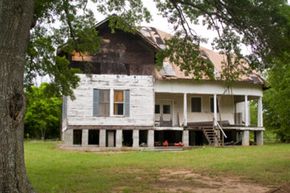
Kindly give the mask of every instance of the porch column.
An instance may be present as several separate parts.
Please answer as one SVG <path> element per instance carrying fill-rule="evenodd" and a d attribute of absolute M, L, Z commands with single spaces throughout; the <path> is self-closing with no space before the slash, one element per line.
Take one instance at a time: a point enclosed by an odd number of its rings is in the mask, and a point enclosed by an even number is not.
<path fill-rule="evenodd" d="M 88 129 L 82 129 L 82 146 L 88 146 Z"/>
<path fill-rule="evenodd" d="M 245 95 L 244 106 L 244 112 L 245 118 L 244 116 L 245 120 L 245 126 L 248 127 L 249 125 L 249 108 L 248 101 L 248 97 L 249 96 Z"/>
<path fill-rule="evenodd" d="M 183 98 L 184 104 L 184 108 L 183 106 L 184 113 L 183 111 L 184 117 L 184 124 L 183 124 L 186 128 L 187 124 L 187 93 L 184 93 L 184 100 Z"/>
<path fill-rule="evenodd" d="M 99 132 L 99 147 L 106 147 L 106 130 L 104 129 L 100 129 Z"/>
<path fill-rule="evenodd" d="M 259 145 L 263 145 L 263 131 L 256 131 L 256 144 Z"/>
<path fill-rule="evenodd" d="M 217 126 L 217 96 L 215 93 L 213 97 L 214 112 L 214 126 Z"/>
<path fill-rule="evenodd" d="M 248 101 L 248 97 L 249 96 L 245 95 L 244 104 L 244 115 L 245 123 L 245 127 L 248 127 L 249 125 L 249 110 Z M 249 146 L 249 141 L 250 139 L 249 132 L 250 131 L 247 130 L 243 131 L 242 138 L 242 145 L 245 146 Z"/>
<path fill-rule="evenodd" d="M 249 132 L 250 131 L 247 130 L 243 131 L 242 138 L 242 146 L 249 146 L 249 142 L 250 140 L 249 136 Z"/>
<path fill-rule="evenodd" d="M 154 147 L 154 130 L 148 130 L 147 143 L 148 147 L 152 147 L 150 148 Z"/>
<path fill-rule="evenodd" d="M 258 110 L 257 125 L 259 127 L 263 127 L 263 110 L 262 97 L 259 97 L 258 102 Z"/>
<path fill-rule="evenodd" d="M 133 146 L 134 148 L 138 148 L 139 146 L 139 130 L 135 129 L 134 131 L 133 129 Z"/>
<path fill-rule="evenodd" d="M 183 130 L 182 140 L 184 147 L 188 147 L 189 145 L 189 131 L 187 130 Z"/>
<path fill-rule="evenodd" d="M 117 129 L 116 132 L 116 146 L 117 148 L 121 148 L 122 146 L 122 130 L 121 129 Z"/>
<path fill-rule="evenodd" d="M 106 147 L 106 130 L 104 129 L 100 129 L 99 140 L 99 147 Z"/>

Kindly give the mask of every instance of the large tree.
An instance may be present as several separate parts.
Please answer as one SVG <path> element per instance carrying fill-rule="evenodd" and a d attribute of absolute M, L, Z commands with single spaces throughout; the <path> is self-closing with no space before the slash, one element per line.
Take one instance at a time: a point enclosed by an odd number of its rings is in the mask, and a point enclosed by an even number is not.
<path fill-rule="evenodd" d="M 23 115 L 25 107 L 25 101 L 23 93 L 23 81 L 25 57 L 26 50 L 29 39 L 29 32 L 32 22 L 34 6 L 34 0 L 23 0 L 8 1 L 0 1 L 0 73 L 0 192 L 7 193 L 32 192 L 32 190 L 27 179 L 24 162 L 23 141 Z"/>
<path fill-rule="evenodd" d="M 290 53 L 285 53 L 283 58 L 279 59 L 275 61 L 275 65 L 269 70 L 268 75 L 269 88 L 265 92 L 264 96 L 265 100 L 265 110 L 264 114 L 265 120 L 265 124 L 266 128 L 273 131 L 281 142 L 286 142 L 290 143 L 290 96 Z"/>
<path fill-rule="evenodd" d="M 0 0 L 0 192 L 7 193 L 22 193 L 33 192 L 26 176 L 23 154 L 23 114 L 25 106 L 25 101 L 23 93 L 24 76 L 25 74 L 25 85 L 29 86 L 37 75 L 49 75 L 53 84 L 52 88 L 66 95 L 72 95 L 71 89 L 77 86 L 78 78 L 73 74 L 77 71 L 68 67 L 68 62 L 64 56 L 74 50 L 83 53 L 96 54 L 98 47 L 98 36 L 94 28 L 95 22 L 92 12 L 88 8 L 88 0 L 4 0 Z M 195 73 L 198 78 L 205 74 L 212 78 L 212 65 L 203 59 L 199 53 L 199 45 L 202 38 L 193 31 L 190 24 L 200 22 L 208 27 L 217 31 L 219 35 L 214 42 L 214 47 L 228 55 L 228 62 L 223 71 L 225 79 L 236 79 L 240 73 L 237 60 L 242 57 L 239 48 L 240 43 L 253 46 L 253 54 L 247 57 L 252 67 L 271 65 L 274 57 L 280 57 L 282 52 L 288 51 L 290 47 L 290 32 L 288 19 L 285 15 L 289 14 L 289 8 L 284 0 L 241 0 L 155 0 L 159 10 L 169 21 L 175 25 L 177 33 L 173 39 L 167 42 L 168 48 L 159 54 L 159 64 L 163 57 L 168 57 L 179 64 L 185 71 Z M 99 12 L 108 14 L 115 13 L 121 17 L 111 17 L 110 27 L 117 28 L 134 32 L 134 24 L 140 22 L 143 18 L 150 19 L 149 12 L 143 8 L 141 0 L 92 0 Z M 61 45 L 63 57 L 56 55 L 56 48 Z M 231 60 L 234 54 L 236 60 Z"/>

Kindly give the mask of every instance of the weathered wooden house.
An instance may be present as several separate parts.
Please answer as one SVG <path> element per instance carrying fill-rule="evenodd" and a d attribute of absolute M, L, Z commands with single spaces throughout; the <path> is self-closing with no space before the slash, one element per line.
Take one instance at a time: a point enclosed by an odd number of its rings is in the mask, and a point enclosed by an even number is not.
<path fill-rule="evenodd" d="M 254 140 L 257 145 L 263 144 L 263 137 L 262 100 L 264 81 L 259 75 L 254 73 L 235 82 L 229 91 L 225 87 L 225 83 L 218 78 L 225 56 L 207 49 L 202 49 L 203 54 L 215 65 L 216 80 L 193 80 L 190 75 L 186 75 L 175 65 L 166 61 L 160 71 L 155 68 L 156 53 L 164 47 L 164 39 L 171 38 L 169 34 L 150 27 L 145 27 L 134 34 L 118 30 L 113 34 L 108 26 L 108 20 L 104 20 L 96 26 L 102 39 L 100 52 L 93 56 L 81 55 L 75 52 L 70 56 L 71 66 L 80 68 L 83 73 L 79 74 L 80 82 L 78 87 L 74 90 L 75 100 L 72 100 L 68 97 L 64 97 L 63 108 L 62 130 L 64 145 L 68 146 L 93 147 L 113 147 L 117 148 L 128 147 L 138 148 L 143 147 L 152 148 L 165 145 L 174 146 L 191 146 L 207 144 L 213 145 L 234 144 L 250 145 L 250 131 L 255 134 Z M 250 125 L 249 103 L 252 99 L 257 101 L 257 125 Z"/>

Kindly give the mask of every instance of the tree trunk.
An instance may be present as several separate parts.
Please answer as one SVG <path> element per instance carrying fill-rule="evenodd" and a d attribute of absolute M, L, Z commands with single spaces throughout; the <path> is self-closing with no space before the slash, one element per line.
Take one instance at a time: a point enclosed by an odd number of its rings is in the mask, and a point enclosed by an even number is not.
<path fill-rule="evenodd" d="M 23 115 L 25 107 L 25 100 L 23 90 L 23 80 L 24 72 L 25 54 L 29 38 L 29 32 L 32 20 L 34 5 L 34 0 L 0 0 L 0 193 L 32 193 L 33 191 L 27 178 L 24 161 L 23 136 Z"/>

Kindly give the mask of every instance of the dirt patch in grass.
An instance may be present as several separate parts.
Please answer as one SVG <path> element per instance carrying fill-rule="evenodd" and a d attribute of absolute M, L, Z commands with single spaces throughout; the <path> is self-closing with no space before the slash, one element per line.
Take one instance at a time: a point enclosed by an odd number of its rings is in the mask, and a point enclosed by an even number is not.
<path fill-rule="evenodd" d="M 179 193 L 183 192 L 192 193 L 192 192 L 197 193 L 205 193 L 203 192 L 212 193 L 221 193 L 219 192 L 228 193 L 233 193 L 231 192 L 240 193 L 264 193 L 270 191 L 271 188 L 260 185 L 242 181 L 239 177 L 226 176 L 222 177 L 221 176 L 213 177 L 206 176 L 201 174 L 195 173 L 189 170 L 177 169 L 161 169 L 159 178 L 153 186 L 159 192 L 164 192 Z"/>
<path fill-rule="evenodd" d="M 290 183 L 287 183 L 283 185 L 278 188 L 275 189 L 268 192 L 269 193 L 289 193 L 290 191 Z"/>

